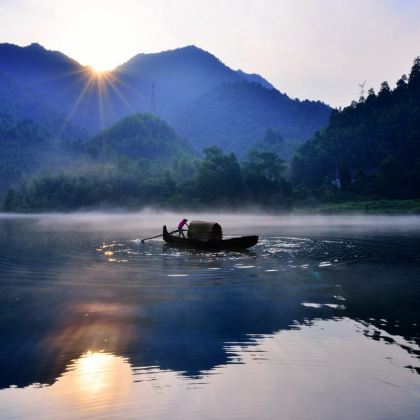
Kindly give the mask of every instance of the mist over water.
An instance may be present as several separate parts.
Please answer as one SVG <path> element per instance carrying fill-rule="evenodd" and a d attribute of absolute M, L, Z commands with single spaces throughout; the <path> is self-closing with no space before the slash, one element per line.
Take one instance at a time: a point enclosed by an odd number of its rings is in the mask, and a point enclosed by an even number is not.
<path fill-rule="evenodd" d="M 84 229 L 129 232 L 135 230 L 139 232 L 158 231 L 162 229 L 163 224 L 176 228 L 177 223 L 182 217 L 186 217 L 190 220 L 211 220 L 218 221 L 229 232 L 239 231 L 242 235 L 249 225 L 258 229 L 287 228 L 320 229 L 324 230 L 337 229 L 345 229 L 343 233 L 350 229 L 379 231 L 392 229 L 409 230 L 415 229 L 420 231 L 420 217 L 415 215 L 390 216 L 386 215 L 381 216 L 375 215 L 341 215 L 285 214 L 277 215 L 261 212 L 253 212 L 247 213 L 237 212 L 231 213 L 223 211 L 219 213 L 195 213 L 177 212 L 177 213 L 153 209 L 148 209 L 138 212 L 99 212 L 28 214 L 0 214 L 0 220 L 16 219 L 25 220 L 31 220 L 40 227 L 45 226 L 49 229 L 62 229 L 66 227 Z"/>
<path fill-rule="evenodd" d="M 122 418 L 341 418 L 419 418 L 420 356 L 419 308 L 420 288 L 420 218 L 416 216 L 332 216 L 243 214 L 179 214 L 150 210 L 137 213 L 89 213 L 0 216 L 0 339 L 0 416 L 8 418 L 100 418 L 116 416 Z M 257 246 L 244 253 L 183 250 L 166 246 L 160 238 L 141 243 L 140 238 L 161 234 L 162 224 L 174 229 L 182 216 L 192 220 L 213 220 L 222 224 L 224 236 L 256 234 L 261 237 Z"/>

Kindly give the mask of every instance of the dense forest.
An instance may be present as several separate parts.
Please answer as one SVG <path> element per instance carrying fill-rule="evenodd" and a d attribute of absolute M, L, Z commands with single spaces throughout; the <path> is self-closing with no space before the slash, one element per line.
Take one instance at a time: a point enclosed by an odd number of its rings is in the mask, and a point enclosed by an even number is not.
<path fill-rule="evenodd" d="M 152 114 L 135 114 L 122 120 L 86 142 L 72 143 L 73 159 L 60 166 L 60 170 L 50 170 L 25 181 L 21 175 L 13 187 L 6 191 L 3 210 L 65 210 L 96 206 L 109 206 L 140 207 L 148 205 L 177 206 L 238 206 L 245 202 L 252 204 L 275 205 L 278 201 L 290 197 L 291 187 L 284 177 L 285 165 L 276 153 L 255 149 L 240 163 L 233 153 L 225 154 L 220 148 L 210 147 L 204 150 L 203 156 L 199 157 L 185 139 L 178 136 L 172 128 Z"/>
<path fill-rule="evenodd" d="M 397 81 L 395 90 L 391 90 L 387 82 L 383 82 L 377 95 L 371 88 L 367 97 L 362 97 L 340 112 L 336 110 L 331 114 L 329 125 L 315 134 L 312 138 L 299 148 L 291 164 L 292 181 L 301 194 L 325 198 L 344 197 L 401 198 L 420 197 L 420 58 L 416 58 L 408 78 L 405 74 Z"/>
<path fill-rule="evenodd" d="M 329 203 L 354 203 L 364 203 L 368 201 L 419 199 L 420 192 L 420 58 L 416 58 L 408 78 L 404 74 L 393 89 L 384 81 L 377 95 L 371 88 L 367 97 L 362 97 L 345 109 L 332 111 L 328 126 L 311 137 L 296 150 L 296 144 L 277 127 L 267 129 L 246 153 L 240 156 L 213 145 L 205 148 L 202 154 L 197 153 L 190 143 L 165 122 L 153 114 L 134 114 L 121 120 L 89 139 L 62 140 L 48 130 L 31 121 L 0 120 L 0 170 L 2 175 L 3 211 L 40 211 L 106 207 L 138 208 L 150 205 L 175 208 L 215 208 L 223 206 L 240 209 L 247 205 L 277 209 L 308 208 Z"/>
<path fill-rule="evenodd" d="M 55 171 L 72 163 L 74 157 L 76 152 L 76 142 L 64 141 L 52 135 L 50 131 L 30 120 L 22 120 L 15 122 L 0 117 L 0 198 L 8 187 L 20 185 L 27 177 L 34 175 L 47 168 L 51 171 Z"/>

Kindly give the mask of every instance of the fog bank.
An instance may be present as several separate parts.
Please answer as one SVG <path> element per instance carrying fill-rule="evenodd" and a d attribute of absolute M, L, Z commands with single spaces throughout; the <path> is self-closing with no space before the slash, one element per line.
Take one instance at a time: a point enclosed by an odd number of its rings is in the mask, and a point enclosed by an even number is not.
<path fill-rule="evenodd" d="M 182 216 L 192 220 L 201 220 L 216 221 L 221 224 L 226 235 L 244 234 L 269 234 L 271 228 L 282 229 L 286 232 L 327 231 L 338 231 L 359 230 L 363 232 L 367 232 L 400 230 L 409 232 L 414 231 L 420 231 L 420 216 L 414 215 L 391 216 L 365 215 L 299 215 L 295 214 L 285 215 L 278 215 L 259 213 L 233 213 L 195 212 L 187 213 L 163 211 L 151 209 L 135 212 L 91 212 L 32 214 L 0 214 L 0 221 L 11 220 L 19 220 L 34 224 L 41 230 L 45 228 L 63 230 L 84 230 L 99 231 L 103 230 L 135 235 L 154 233 L 160 233 L 163 225 L 167 225 L 169 229 L 175 229 Z"/>

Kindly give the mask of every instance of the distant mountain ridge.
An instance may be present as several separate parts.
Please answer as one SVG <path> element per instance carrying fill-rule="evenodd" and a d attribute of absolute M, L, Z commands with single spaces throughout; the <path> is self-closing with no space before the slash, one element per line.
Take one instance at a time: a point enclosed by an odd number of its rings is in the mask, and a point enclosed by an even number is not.
<path fill-rule="evenodd" d="M 48 105 L 44 102 L 43 98 L 33 92 L 32 90 L 25 87 L 14 78 L 8 74 L 0 71 L 0 118 L 12 124 L 27 120 L 31 120 L 38 125 L 49 131 L 53 135 L 66 140 L 74 140 L 86 138 L 87 134 L 85 130 L 66 120 L 65 116 Z"/>
<path fill-rule="evenodd" d="M 256 144 L 256 140 L 262 139 L 267 129 L 273 127 L 279 127 L 283 136 L 297 147 L 320 128 L 320 121 L 326 121 L 329 115 L 329 111 L 323 103 L 317 102 L 293 100 L 275 89 L 268 90 L 260 84 L 240 82 L 224 84 L 207 92 L 190 103 L 185 110 L 173 124 L 178 131 L 200 149 L 214 145 L 226 150 L 235 152 L 238 156 L 242 157 Z M 288 154 L 282 154 L 282 158 L 287 159 L 291 157 L 289 152 Z"/>
<path fill-rule="evenodd" d="M 25 85 L 29 87 L 42 83 L 47 82 L 52 78 L 57 77 L 57 74 L 63 74 L 76 72 L 80 70 L 82 66 L 75 60 L 58 51 L 52 51 L 46 49 L 38 43 L 33 43 L 25 47 L 21 47 L 13 44 L 5 43 L 0 45 L 0 67 L 4 72 L 8 72 Z M 30 71 L 27 69 L 30 65 Z"/>
<path fill-rule="evenodd" d="M 213 55 L 193 45 L 153 54 L 138 54 L 111 72 L 107 72 L 102 75 L 95 74 L 90 67 L 81 65 L 76 61 L 60 52 L 47 50 L 38 44 L 21 47 L 11 44 L 0 44 L 0 72 L 13 76 L 21 89 L 30 90 L 48 108 L 65 115 L 68 121 L 72 121 L 93 135 L 124 117 L 137 112 L 151 112 L 164 119 L 188 139 L 198 151 L 209 142 L 238 153 L 255 143 L 268 128 L 279 128 L 286 134 L 292 130 L 302 140 L 327 124 L 330 111 L 328 105 L 307 101 L 297 103 L 292 107 L 296 114 L 289 121 L 278 106 L 265 108 L 268 118 L 252 117 L 252 124 L 246 124 L 248 131 L 245 137 L 243 123 L 239 118 L 229 121 L 229 115 L 224 115 L 218 130 L 214 130 L 215 109 L 225 107 L 218 100 L 214 90 L 218 91 L 226 84 L 258 84 L 261 88 L 258 94 L 270 98 L 273 94 L 272 85 L 261 76 L 231 69 Z M 187 121 L 191 109 L 196 101 L 200 101 L 200 121 L 196 121 L 197 130 L 192 130 L 182 122 Z M 232 104 L 230 111 L 239 116 L 242 108 L 252 111 L 254 99 L 251 95 Z M 312 121 L 309 131 L 305 120 L 307 116 Z M 278 95 L 284 95 L 286 101 L 294 101 L 276 90 Z M 203 136 L 209 139 L 207 143 L 200 140 Z M 201 109 L 207 103 L 210 109 Z M 211 140 L 214 135 L 220 136 Z M 268 98 L 265 103 L 271 103 Z M 224 141 L 229 136 L 229 142 Z"/>
<path fill-rule="evenodd" d="M 245 81 L 259 84 L 264 87 L 268 89 L 275 89 L 275 87 L 269 82 L 264 78 L 261 75 L 253 73 L 246 73 L 239 69 L 239 70 L 236 71 L 244 80 Z"/>

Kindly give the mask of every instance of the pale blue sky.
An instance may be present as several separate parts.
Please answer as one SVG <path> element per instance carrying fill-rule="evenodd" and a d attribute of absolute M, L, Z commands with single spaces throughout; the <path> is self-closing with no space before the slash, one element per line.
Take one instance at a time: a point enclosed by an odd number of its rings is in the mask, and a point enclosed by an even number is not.
<path fill-rule="evenodd" d="M 194 44 L 211 52 L 232 68 L 261 74 L 282 91 L 294 97 L 322 100 L 334 106 L 346 105 L 358 96 L 358 83 L 367 79 L 367 86 L 377 88 L 384 79 L 393 84 L 405 72 L 409 71 L 414 58 L 420 54 L 420 0 L 173 0 L 0 0 L 0 41 L 26 45 L 32 42 L 39 42 L 47 48 L 59 50 L 85 64 L 101 68 L 112 68 L 140 52 L 154 52 Z"/>

